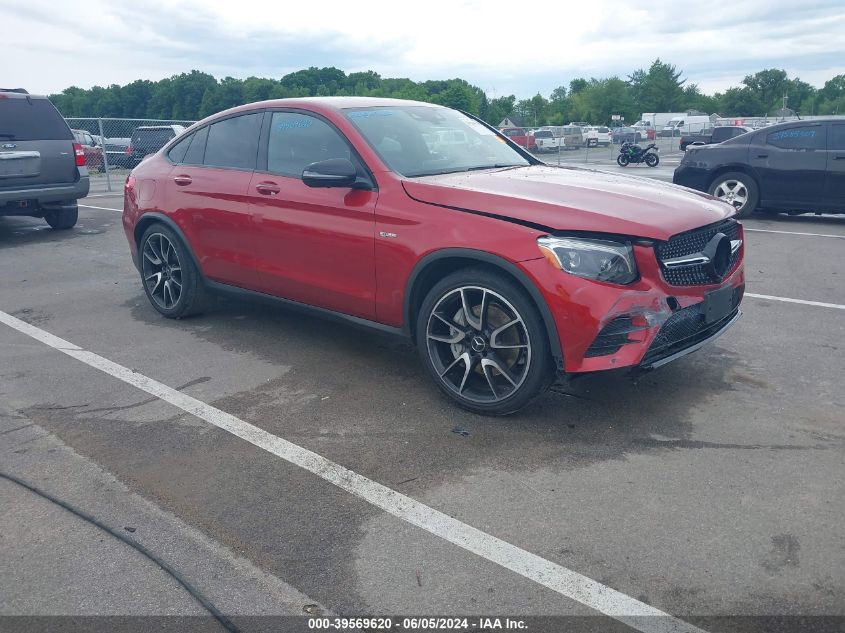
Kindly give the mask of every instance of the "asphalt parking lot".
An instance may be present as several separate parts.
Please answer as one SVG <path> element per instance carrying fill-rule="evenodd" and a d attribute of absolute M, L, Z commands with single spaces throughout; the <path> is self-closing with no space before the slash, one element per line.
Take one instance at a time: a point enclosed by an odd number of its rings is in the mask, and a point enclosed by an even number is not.
<path fill-rule="evenodd" d="M 590 376 L 572 384 L 567 393 L 549 393 L 518 415 L 501 419 L 478 417 L 451 406 L 425 376 L 412 347 L 404 342 L 272 306 L 222 301 L 203 317 L 166 321 L 146 302 L 120 223 L 121 198 L 98 190 L 81 205 L 79 224 L 69 232 L 53 232 L 41 219 L 0 218 L 0 312 L 35 327 L 25 332 L 0 322 L 0 447 L 3 469 L 34 480 L 47 491 L 103 501 L 97 490 L 76 490 L 70 471 L 42 466 L 58 446 L 114 478 L 114 483 L 212 545 L 286 599 L 284 613 L 309 613 L 310 604 L 340 615 L 435 614 L 594 615 L 603 595 L 620 609 L 644 604 L 708 630 L 737 630 L 737 621 L 714 616 L 845 616 L 845 398 L 843 394 L 845 315 L 845 216 L 758 216 L 745 221 L 747 292 L 741 321 L 716 343 L 635 381 L 626 375 Z M 5 595 L 26 590 L 16 613 L 41 613 L 55 601 L 58 581 L 47 574 L 15 588 L 16 563 L 5 560 Z M 223 418 L 196 405 L 197 400 L 289 443 L 273 452 L 226 430 Z M 319 465 L 310 470 L 297 466 L 294 446 L 306 449 L 367 479 Z M 219 571 L 196 576 L 196 584 L 227 594 Z M 241 602 L 239 613 L 268 613 L 266 606 Z M 80 603 L 69 600 L 52 613 L 77 614 Z M 155 396 L 161 384 L 192 398 Z M 107 365 L 67 346 L 68 342 L 117 365 Z M 370 483 L 376 482 L 418 503 L 414 506 Z M 452 542 L 442 537 L 453 526 L 461 532 Z M 12 483 L 1 481 L 0 490 L 11 496 Z M 643 621 L 640 631 L 665 630 Z M 132 384 L 151 378 L 146 392 Z M 59 557 L 74 546 L 58 544 Z"/>

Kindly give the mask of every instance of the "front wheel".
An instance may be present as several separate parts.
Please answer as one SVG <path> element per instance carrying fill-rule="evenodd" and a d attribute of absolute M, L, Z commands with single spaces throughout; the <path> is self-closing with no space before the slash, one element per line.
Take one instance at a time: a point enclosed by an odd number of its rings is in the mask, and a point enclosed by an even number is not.
<path fill-rule="evenodd" d="M 756 182 L 747 174 L 740 172 L 730 172 L 717 177 L 711 184 L 707 192 L 736 207 L 736 218 L 745 218 L 750 216 L 756 208 L 759 200 L 759 192 Z"/>
<path fill-rule="evenodd" d="M 645 163 L 650 167 L 656 167 L 659 163 L 659 156 L 653 153 L 648 153 L 645 157 Z"/>
<path fill-rule="evenodd" d="M 624 154 L 619 154 L 617 157 L 616 161 L 618 165 L 622 167 L 626 167 L 629 163 L 630 162 L 628 156 Z"/>
<path fill-rule="evenodd" d="M 542 319 L 537 309 L 523 289 L 504 276 L 485 269 L 469 268 L 450 274 L 432 288 L 423 302 L 417 320 L 416 335 L 418 347 L 423 363 L 440 390 L 461 407 L 477 413 L 489 415 L 506 415 L 521 409 L 534 397 L 547 389 L 554 375 L 551 353 Z"/>

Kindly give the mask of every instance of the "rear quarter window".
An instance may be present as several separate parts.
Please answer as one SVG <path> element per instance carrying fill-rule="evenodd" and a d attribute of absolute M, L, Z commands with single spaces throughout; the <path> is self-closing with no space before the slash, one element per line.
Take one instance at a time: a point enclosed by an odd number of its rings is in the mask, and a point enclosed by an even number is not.
<path fill-rule="evenodd" d="M 34 98 L 0 97 L 0 140 L 18 140 L 22 141 L 41 140 L 73 140 L 73 136 L 67 124 L 50 101 L 43 98 Z"/>

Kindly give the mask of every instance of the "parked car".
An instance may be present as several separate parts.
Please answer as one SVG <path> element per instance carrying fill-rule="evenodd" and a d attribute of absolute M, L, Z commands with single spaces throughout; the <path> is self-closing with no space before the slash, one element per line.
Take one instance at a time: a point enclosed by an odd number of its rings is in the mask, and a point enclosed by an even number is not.
<path fill-rule="evenodd" d="M 715 145 L 689 146 L 674 174 L 673 182 L 694 189 L 707 192 L 732 204 L 737 210 L 737 217 L 747 217 L 758 208 L 775 211 L 845 213 L 845 123 L 840 119 L 786 122 L 749 132 Z"/>
<path fill-rule="evenodd" d="M 612 130 L 611 137 L 613 144 L 634 143 L 638 143 L 642 140 L 642 136 L 640 132 L 634 128 L 630 127 L 617 127 Z"/>
<path fill-rule="evenodd" d="M 88 168 L 102 169 L 103 164 L 103 151 L 91 133 L 84 130 L 72 129 L 71 131 L 76 142 L 82 146 L 83 151 L 85 158 L 85 163 Z"/>
<path fill-rule="evenodd" d="M 50 101 L 44 96 L 30 95 L 23 90 L 0 91 L 0 216 L 27 216 L 44 218 L 53 229 L 68 229 L 76 225 L 78 214 L 77 200 L 86 196 L 89 190 L 89 179 L 83 147 L 76 142 L 70 128 Z"/>
<path fill-rule="evenodd" d="M 133 167 L 137 165 L 148 155 L 155 153 L 171 140 L 184 132 L 186 128 L 180 125 L 172 125 L 148 126 L 138 126 L 132 133 L 129 146 L 125 148 L 126 166 Z"/>
<path fill-rule="evenodd" d="M 589 126 L 591 127 L 582 128 L 583 132 L 585 146 L 590 147 L 595 147 L 601 145 L 609 146 L 611 143 L 611 131 L 608 127 L 600 126 Z"/>
<path fill-rule="evenodd" d="M 561 374 L 628 368 L 654 368 L 692 351 L 723 332 L 736 320 L 744 286 L 742 231 L 729 204 L 667 184 L 582 169 L 550 167 L 477 118 L 438 105 L 392 99 L 339 97 L 266 101 L 234 108 L 203 120 L 132 170 L 125 186 L 123 224 L 147 299 L 164 317 L 178 318 L 202 311 L 208 292 L 278 299 L 287 305 L 409 337 L 417 344 L 422 363 L 438 388 L 460 406 L 483 414 L 506 414 L 520 409 Z M 425 141 L 444 128 L 463 133 L 470 143 L 430 148 Z"/>
<path fill-rule="evenodd" d="M 585 145 L 585 140 L 582 127 L 573 125 L 568 125 L 564 126 L 545 126 L 540 129 L 551 131 L 555 138 L 559 138 L 563 139 L 563 146 L 567 149 L 577 149 Z"/>
<path fill-rule="evenodd" d="M 109 138 L 105 138 L 103 144 L 104 154 L 107 160 L 109 168 L 125 168 L 131 166 L 131 158 L 127 153 L 127 149 L 130 145 L 132 139 L 128 138 L 113 137 Z"/>
<path fill-rule="evenodd" d="M 712 125 L 710 117 L 706 115 L 683 115 L 674 117 L 659 131 L 659 136 L 666 137 L 682 136 L 684 134 L 694 134 Z"/>
<path fill-rule="evenodd" d="M 551 130 L 547 129 L 541 129 L 533 132 L 534 141 L 537 153 L 552 152 L 556 152 L 565 149 L 565 139 L 561 136 L 555 136 Z"/>
<path fill-rule="evenodd" d="M 537 149 L 534 137 L 529 131 L 524 128 L 505 128 L 501 130 L 501 134 L 508 137 L 514 143 L 528 150 L 535 150 Z"/>
<path fill-rule="evenodd" d="M 713 128 L 705 128 L 698 134 L 694 134 L 682 136 L 679 143 L 680 150 L 683 151 L 690 145 L 698 145 L 717 144 L 729 139 L 751 131 L 751 128 L 740 126 L 718 126 Z"/>

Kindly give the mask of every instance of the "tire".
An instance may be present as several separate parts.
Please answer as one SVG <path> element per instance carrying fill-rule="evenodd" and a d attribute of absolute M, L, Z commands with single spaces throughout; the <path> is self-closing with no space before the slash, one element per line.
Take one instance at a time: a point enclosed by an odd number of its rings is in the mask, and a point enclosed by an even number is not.
<path fill-rule="evenodd" d="M 618 165 L 622 167 L 626 167 L 629 163 L 630 162 L 628 157 L 624 154 L 620 153 L 617 157 L 616 161 Z"/>
<path fill-rule="evenodd" d="M 759 189 L 753 178 L 743 172 L 728 172 L 715 178 L 708 189 L 709 193 L 729 203 L 737 209 L 736 218 L 747 218 L 755 211 L 759 202 Z"/>
<path fill-rule="evenodd" d="M 201 276 L 188 249 L 176 233 L 164 224 L 156 223 L 146 229 L 140 241 L 138 252 L 140 264 L 142 285 L 149 301 L 157 311 L 166 317 L 178 319 L 200 313 L 206 308 L 208 296 Z"/>
<path fill-rule="evenodd" d="M 44 216 L 45 221 L 49 224 L 52 229 L 57 230 L 68 230 L 75 226 L 78 220 L 78 206 L 45 211 Z"/>
<path fill-rule="evenodd" d="M 659 163 L 659 155 L 652 153 L 646 153 L 644 160 L 648 167 L 656 167 Z"/>
<path fill-rule="evenodd" d="M 467 268 L 448 275 L 432 287 L 423 302 L 418 315 L 416 331 L 417 346 L 424 366 L 439 389 L 460 407 L 484 415 L 500 416 L 514 413 L 548 388 L 554 376 L 552 357 L 546 330 L 541 315 L 523 288 L 504 275 L 484 268 Z M 472 316 L 467 319 L 467 309 Z"/>

